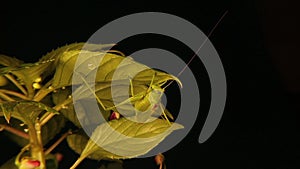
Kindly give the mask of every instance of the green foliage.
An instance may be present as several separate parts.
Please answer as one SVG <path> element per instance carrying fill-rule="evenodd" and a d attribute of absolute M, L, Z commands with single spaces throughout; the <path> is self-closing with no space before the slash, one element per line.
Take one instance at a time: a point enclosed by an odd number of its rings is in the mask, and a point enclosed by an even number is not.
<path fill-rule="evenodd" d="M 24 62 L 16 58 L 7 56 L 5 55 L 0 55 L 0 65 L 4 67 L 10 67 L 8 66 L 15 67 L 19 66 Z"/>
<path fill-rule="evenodd" d="M 48 113 L 54 113 L 59 114 L 59 112 L 48 106 L 40 102 L 28 101 L 17 101 L 15 102 L 1 102 L 0 105 L 0 115 L 2 115 L 3 114 L 7 122 L 9 123 L 11 117 L 13 117 L 20 120 L 26 124 L 28 125 L 33 124 L 34 124 L 36 120 L 42 111 L 46 111 Z"/>
<path fill-rule="evenodd" d="M 121 118 L 118 120 L 113 120 L 108 122 L 100 125 L 95 129 L 91 137 L 91 139 L 83 132 L 68 136 L 67 141 L 71 148 L 78 153 L 81 154 L 81 157 L 87 157 L 98 160 L 103 159 L 121 159 L 132 158 L 146 153 L 154 147 L 161 141 L 171 132 L 178 129 L 182 128 L 184 126 L 174 123 L 171 127 L 165 120 L 157 119 L 148 123 L 139 123 L 131 121 L 125 118 Z M 114 147 L 115 151 L 121 154 L 128 154 L 128 156 L 123 156 L 112 153 L 106 150 L 99 146 L 99 144 L 105 147 Z M 145 138 L 138 141 L 132 138 Z M 121 134 L 115 137 L 116 134 Z M 126 137 L 121 137 L 123 135 Z"/>
<path fill-rule="evenodd" d="M 180 79 L 168 73 L 153 69 L 141 63 L 137 62 L 132 58 L 123 56 L 120 52 L 106 50 L 113 44 L 97 44 L 75 43 L 58 48 L 43 56 L 35 63 L 24 63 L 16 58 L 0 55 L 0 117 L 1 130 L 7 130 L 5 135 L 23 148 L 16 158 L 7 162 L 1 169 L 10 168 L 17 168 L 21 158 L 26 157 L 40 161 L 41 165 L 37 169 L 57 168 L 58 162 L 52 157 L 49 162 L 50 151 L 66 137 L 68 144 L 80 157 L 71 168 L 75 168 L 83 159 L 88 158 L 96 160 L 115 160 L 119 161 L 123 159 L 134 158 L 150 151 L 172 132 L 183 127 L 179 124 L 169 122 L 168 118 L 174 120 L 172 115 L 161 103 L 161 97 L 165 89 L 165 84 L 170 81 L 175 81 L 181 86 Z M 46 150 L 45 145 L 53 140 L 64 128 L 69 129 L 65 122 L 70 121 L 80 132 L 67 133 Z M 84 116 L 89 112 L 95 98 L 103 119 Z M 146 117 L 152 119 L 146 123 L 139 123 L 131 120 L 136 118 L 143 110 Z M 89 138 L 82 129 L 82 125 L 92 125 L 97 126 Z M 130 117 L 129 119 L 122 117 L 118 119 L 110 120 L 111 113 L 121 111 L 123 116 Z M 152 116 L 163 113 L 164 117 L 153 120 Z M 75 96 L 77 100 L 76 104 L 80 105 L 75 111 L 73 99 Z M 154 90 L 157 95 L 151 95 Z M 109 165 L 102 166 L 108 168 Z"/>

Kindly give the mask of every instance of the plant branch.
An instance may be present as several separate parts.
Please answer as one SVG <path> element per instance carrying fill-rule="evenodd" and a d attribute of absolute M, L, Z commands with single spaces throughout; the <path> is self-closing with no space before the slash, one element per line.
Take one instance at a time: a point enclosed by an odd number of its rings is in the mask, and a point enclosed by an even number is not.
<path fill-rule="evenodd" d="M 25 100 L 30 100 L 28 97 L 20 93 L 13 91 L 2 89 L 0 89 L 0 92 L 14 96 L 18 97 Z"/>
<path fill-rule="evenodd" d="M 7 101 L 15 101 L 15 100 L 2 92 L 0 92 L 0 97 Z"/>
<path fill-rule="evenodd" d="M 27 151 L 29 150 L 30 146 L 30 144 L 27 145 L 20 150 L 22 151 L 20 151 L 15 159 L 15 165 L 20 166 L 20 159 L 23 154 Z"/>
<path fill-rule="evenodd" d="M 57 147 L 66 137 L 72 134 L 72 133 L 73 132 L 69 131 L 64 134 L 53 144 L 44 152 L 45 154 L 46 155 L 47 155 Z"/>
<path fill-rule="evenodd" d="M 75 169 L 85 158 L 89 155 L 87 154 L 83 155 L 85 156 L 80 156 L 70 168 L 71 169 Z"/>
<path fill-rule="evenodd" d="M 35 128 L 37 135 L 36 133 L 37 137 L 37 140 L 39 144 L 39 145 L 43 145 L 42 141 L 41 130 L 41 126 L 38 120 L 38 118 L 35 123 Z"/>
<path fill-rule="evenodd" d="M 46 169 L 45 160 L 43 149 L 43 145 L 41 141 L 41 127 L 39 123 L 38 122 L 34 125 L 32 124 L 28 124 L 29 133 L 30 139 L 31 153 L 31 157 L 35 159 L 40 161 L 40 167 L 39 165 L 38 169 Z"/>
<path fill-rule="evenodd" d="M 47 95 L 51 92 L 55 90 L 54 88 L 50 86 L 52 84 L 53 80 L 54 79 L 50 80 L 36 93 L 33 99 L 33 101 L 39 101 L 41 100 Z"/>
<path fill-rule="evenodd" d="M 72 102 L 72 98 L 69 98 L 67 99 L 62 103 L 53 107 L 53 109 L 57 111 L 61 110 L 64 106 L 71 103 Z M 40 124 L 42 126 L 48 122 L 55 114 L 56 113 L 50 112 L 45 118 L 41 119 Z"/>
<path fill-rule="evenodd" d="M 28 92 L 27 96 L 31 99 L 29 100 L 32 100 L 35 94 L 35 89 L 30 85 L 29 87 L 27 84 L 26 88 Z"/>
<path fill-rule="evenodd" d="M 2 124 L 0 124 L 0 131 L 5 130 L 16 135 L 21 137 L 25 139 L 29 139 L 29 135 L 26 133 L 16 129 L 10 126 Z"/>
<path fill-rule="evenodd" d="M 9 74 L 5 74 L 4 76 L 12 82 L 16 87 L 22 91 L 24 95 L 27 95 L 28 94 L 24 87 L 21 85 L 20 84 L 13 76 Z"/>

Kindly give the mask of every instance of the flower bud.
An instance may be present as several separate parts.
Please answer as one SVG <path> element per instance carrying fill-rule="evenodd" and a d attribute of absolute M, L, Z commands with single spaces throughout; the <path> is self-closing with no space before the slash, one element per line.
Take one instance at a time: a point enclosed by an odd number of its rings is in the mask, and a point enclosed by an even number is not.
<path fill-rule="evenodd" d="M 112 114 L 110 116 L 109 120 L 119 119 L 120 117 L 120 113 L 116 112 L 112 112 Z"/>
<path fill-rule="evenodd" d="M 19 169 L 34 169 L 40 166 L 40 161 L 36 160 L 28 159 L 29 158 L 24 158 L 23 160 L 22 158 L 21 165 L 20 164 Z"/>

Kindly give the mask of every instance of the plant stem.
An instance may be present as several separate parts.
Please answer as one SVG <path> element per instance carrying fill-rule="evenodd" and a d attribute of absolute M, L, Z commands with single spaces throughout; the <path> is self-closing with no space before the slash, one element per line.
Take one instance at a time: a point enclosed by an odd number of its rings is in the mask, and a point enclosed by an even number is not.
<path fill-rule="evenodd" d="M 0 124 L 0 132 L 2 128 L 2 130 L 5 130 L 16 135 L 26 139 L 29 139 L 29 135 L 26 133 L 16 129 L 10 126 L 2 124 Z"/>
<path fill-rule="evenodd" d="M 87 157 L 87 153 L 85 156 L 80 156 L 76 161 L 70 168 L 70 169 L 74 169 Z"/>
<path fill-rule="evenodd" d="M 30 146 L 29 144 L 27 145 L 21 149 L 21 150 L 18 154 L 15 159 L 15 166 L 16 164 L 19 168 L 20 164 L 20 159 L 24 153 L 28 150 L 29 150 Z"/>
<path fill-rule="evenodd" d="M 62 103 L 53 107 L 53 110 L 54 108 L 57 112 L 58 111 L 64 107 L 66 105 L 71 103 L 72 102 L 72 98 L 69 98 L 67 99 Z M 56 114 L 52 112 L 48 114 L 48 116 L 42 119 L 41 118 L 40 125 L 42 126 L 48 122 L 48 121 Z"/>
<path fill-rule="evenodd" d="M 32 100 L 35 94 L 35 89 L 30 85 L 31 86 L 26 86 L 26 88 L 28 92 L 27 97 L 28 95 L 28 99 L 29 97 L 31 101 Z"/>
<path fill-rule="evenodd" d="M 20 84 L 13 76 L 9 74 L 5 74 L 4 76 L 12 82 L 18 89 L 22 91 L 24 95 L 27 95 L 27 92 L 23 86 L 21 85 Z"/>
<path fill-rule="evenodd" d="M 40 161 L 40 167 L 39 165 L 38 169 L 46 169 L 45 160 L 43 149 L 43 145 L 41 141 L 41 127 L 39 123 L 38 122 L 34 125 L 32 124 L 28 124 L 29 133 L 30 139 L 31 153 L 31 157 Z"/>
<path fill-rule="evenodd" d="M 20 93 L 13 91 L 2 89 L 0 89 L 0 92 L 11 95 L 18 97 L 25 100 L 30 100 L 28 97 Z"/>
<path fill-rule="evenodd" d="M 14 99 L 8 96 L 2 92 L 0 92 L 0 97 L 7 101 L 16 101 Z"/>
<path fill-rule="evenodd" d="M 57 147 L 67 136 L 73 134 L 71 133 L 73 132 L 69 131 L 64 134 L 53 144 L 43 153 L 46 155 L 47 155 Z"/>
<path fill-rule="evenodd" d="M 54 88 L 50 88 L 49 90 L 49 87 L 52 83 L 53 80 L 51 80 L 47 82 L 35 95 L 33 99 L 33 101 L 39 101 L 41 100 L 47 95 L 51 92 L 55 90 Z"/>

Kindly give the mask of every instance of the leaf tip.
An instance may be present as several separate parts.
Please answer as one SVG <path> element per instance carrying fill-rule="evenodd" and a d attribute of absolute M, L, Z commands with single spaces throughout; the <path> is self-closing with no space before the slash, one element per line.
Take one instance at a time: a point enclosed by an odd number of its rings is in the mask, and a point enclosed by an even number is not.
<path fill-rule="evenodd" d="M 182 129 L 185 127 L 182 125 L 177 123 L 173 123 L 171 127 L 172 130 L 177 130 Z"/>

